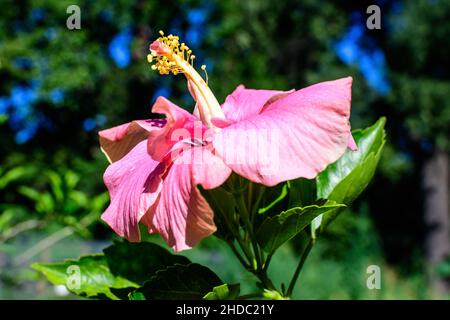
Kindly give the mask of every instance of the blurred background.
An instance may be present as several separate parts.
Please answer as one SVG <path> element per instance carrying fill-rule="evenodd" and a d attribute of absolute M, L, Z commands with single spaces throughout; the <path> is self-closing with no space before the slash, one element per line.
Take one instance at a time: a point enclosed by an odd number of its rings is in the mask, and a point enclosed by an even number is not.
<path fill-rule="evenodd" d="M 109 200 L 101 177 L 108 163 L 98 147 L 98 130 L 137 119 L 149 118 L 152 104 L 160 94 L 191 111 L 193 104 L 183 77 L 161 76 L 151 70 L 146 58 L 149 43 L 157 37 L 160 29 L 177 35 L 194 50 L 197 65 L 206 64 L 211 88 L 221 102 L 239 83 L 251 88 L 291 89 L 351 75 L 353 79 L 352 126 L 358 128 L 369 126 L 381 116 L 387 116 L 388 141 L 375 179 L 359 200 L 332 225 L 313 251 L 300 277 L 293 297 L 301 299 L 448 299 L 450 275 L 449 236 L 450 64 L 450 0 L 323 1 L 311 0 L 262 1 L 118 0 L 114 1 L 50 0 L 1 0 L 0 21 L 0 299 L 72 299 L 64 289 L 50 285 L 28 266 L 34 262 L 58 261 L 101 250 L 110 244 L 115 235 L 99 218 Z M 253 279 L 242 272 L 229 250 L 214 237 L 185 254 L 198 262 L 207 264 L 227 282 L 243 282 L 243 290 L 251 289 Z M 277 282 L 293 272 L 298 259 L 294 248 L 283 246 L 269 271 Z M 366 268 L 371 265 L 381 266 L 382 285 L 380 290 L 368 290 Z M 367 7 L 377 4 L 381 10 L 381 28 L 371 30 L 366 27 Z M 81 29 L 69 30 L 65 22 L 73 12 L 65 12 L 70 5 L 78 5 L 81 11 Z"/>

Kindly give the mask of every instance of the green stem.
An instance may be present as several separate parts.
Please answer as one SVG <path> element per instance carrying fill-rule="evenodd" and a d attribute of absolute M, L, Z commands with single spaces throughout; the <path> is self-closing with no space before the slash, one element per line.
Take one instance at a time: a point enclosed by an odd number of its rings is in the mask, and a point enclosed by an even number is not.
<path fill-rule="evenodd" d="M 240 262 L 245 269 L 251 268 L 250 267 L 250 266 L 244 259 L 240 254 L 236 248 L 233 242 L 231 241 L 228 242 L 228 243 L 233 252 Z"/>
<path fill-rule="evenodd" d="M 261 269 L 253 272 L 258 278 L 266 289 L 278 291 L 275 286 L 271 280 L 268 276 L 266 271 Z"/>
<path fill-rule="evenodd" d="M 250 248 L 243 242 L 239 233 L 234 227 L 232 222 L 229 218 L 226 212 L 220 212 L 224 220 L 229 232 L 230 232 L 237 241 L 242 251 L 247 259 L 250 266 L 252 265 L 253 261 L 253 256 L 252 256 Z M 237 251 L 232 242 L 228 242 L 233 251 L 238 258 L 238 259 L 243 260 L 241 256 Z M 247 268 L 246 264 L 244 261 L 243 265 Z"/>
<path fill-rule="evenodd" d="M 292 279 L 287 290 L 285 294 L 286 297 L 290 297 L 292 294 L 294 287 L 296 283 L 301 270 L 305 262 L 307 257 L 311 250 L 313 246 L 314 242 L 311 238 L 302 254 L 301 258 L 292 278 Z"/>
<path fill-rule="evenodd" d="M 255 184 L 257 195 L 255 202 L 252 206 L 250 210 L 250 222 L 253 228 L 254 225 L 255 227 L 255 219 L 258 213 L 258 211 L 259 205 L 262 199 L 265 192 L 265 186 Z M 259 248 L 259 255 L 260 267 L 262 268 L 266 265 L 264 252 L 263 252 L 261 248 L 257 247 Z M 256 238 L 255 236 L 255 240 L 256 242 Z"/>
<path fill-rule="evenodd" d="M 265 186 L 263 185 L 258 185 L 258 194 L 255 202 L 252 207 L 251 212 L 251 218 L 252 224 L 256 215 L 261 201 L 265 192 Z"/>
<path fill-rule="evenodd" d="M 253 256 L 250 249 L 247 245 L 242 239 L 239 233 L 235 233 L 234 236 L 238 243 L 242 251 L 247 259 L 250 266 L 254 265 L 253 264 Z M 229 228 L 230 230 L 230 227 Z"/>
<path fill-rule="evenodd" d="M 249 211 L 251 211 L 252 205 L 253 189 L 253 183 L 251 182 L 249 182 L 248 190 L 247 194 L 248 196 L 247 203 L 247 207 Z"/>
<path fill-rule="evenodd" d="M 254 253 L 255 260 L 254 269 L 258 271 L 261 267 L 261 258 L 257 242 L 253 232 L 253 228 L 251 224 L 249 214 L 247 209 L 245 205 L 245 201 L 242 193 L 240 193 L 236 195 L 238 210 L 240 213 L 246 227 Z"/>
<path fill-rule="evenodd" d="M 263 266 L 263 270 L 266 271 L 267 271 L 268 268 L 271 260 L 273 256 L 274 252 L 275 251 L 273 251 L 268 254 Z"/>
<path fill-rule="evenodd" d="M 251 203 L 252 199 L 252 194 L 247 194 L 247 201 L 251 202 L 246 204 L 246 201 L 243 191 L 243 184 L 239 177 L 232 177 L 229 181 L 230 187 L 228 191 L 233 193 L 236 203 L 237 211 L 245 226 L 243 237 L 240 232 L 234 229 L 232 224 L 226 216 L 225 221 L 227 226 L 233 234 L 250 264 L 248 266 L 232 242 L 228 242 L 231 248 L 243 266 L 260 280 L 264 288 L 269 290 L 279 292 L 267 274 L 267 266 L 269 261 L 264 262 L 264 255 L 258 245 L 253 228 L 253 221 L 257 211 L 258 205 L 262 198 L 264 193 L 264 186 L 258 186 L 258 196 L 254 205 Z M 248 244 L 248 240 L 250 240 L 253 251 L 252 253 Z M 261 293 L 257 295 L 253 295 L 250 297 L 260 297 Z M 240 297 L 243 298 L 248 297 L 245 295 Z"/>

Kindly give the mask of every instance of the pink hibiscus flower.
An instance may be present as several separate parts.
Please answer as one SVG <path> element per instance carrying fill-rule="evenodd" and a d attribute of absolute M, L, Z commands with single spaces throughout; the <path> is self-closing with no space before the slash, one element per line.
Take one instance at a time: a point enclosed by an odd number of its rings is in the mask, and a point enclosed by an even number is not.
<path fill-rule="evenodd" d="M 150 45 L 149 61 L 156 63 L 151 67 L 162 74 L 183 73 L 187 78 L 189 90 L 196 102 L 195 113 L 191 114 L 162 97 L 157 98 L 151 112 L 165 115 L 165 119 L 138 120 L 99 132 L 101 147 L 111 163 L 104 174 L 104 180 L 112 201 L 102 217 L 116 233 L 130 241 L 140 241 L 139 221 L 147 226 L 150 233 L 159 233 L 175 251 L 191 248 L 199 241 L 215 232 L 214 215 L 213 211 L 196 186 L 200 185 L 205 189 L 213 189 L 223 184 L 233 172 L 251 181 L 271 187 L 281 182 L 302 177 L 311 179 L 342 155 L 347 147 L 356 148 L 351 134 L 349 124 L 352 81 L 351 77 L 321 83 L 299 90 L 284 91 L 247 89 L 241 84 L 228 96 L 223 104 L 219 104 L 205 81 L 194 69 L 192 65 L 194 58 L 189 48 L 175 36 L 163 36 Z"/>

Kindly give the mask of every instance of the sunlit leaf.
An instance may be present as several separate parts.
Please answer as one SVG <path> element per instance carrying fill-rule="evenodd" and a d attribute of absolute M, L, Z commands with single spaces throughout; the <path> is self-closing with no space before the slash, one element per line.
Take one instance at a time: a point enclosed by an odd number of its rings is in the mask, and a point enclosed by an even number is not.
<path fill-rule="evenodd" d="M 345 206 L 332 201 L 321 201 L 319 204 L 301 207 L 292 208 L 277 215 L 266 219 L 258 230 L 256 236 L 259 243 L 264 250 L 268 252 L 272 252 L 300 232 L 311 223 L 311 221 L 319 215 L 335 211 Z"/>
<path fill-rule="evenodd" d="M 239 284 L 227 285 L 229 284 L 224 284 L 213 288 L 213 290 L 204 296 L 203 299 L 208 300 L 231 300 L 236 299 L 239 294 L 240 290 L 240 286 Z"/>
<path fill-rule="evenodd" d="M 370 182 L 374 174 L 381 155 L 382 150 L 385 143 L 385 135 L 384 126 L 386 121 L 385 118 L 380 118 L 374 125 L 363 130 L 354 130 L 353 135 L 356 143 L 358 147 L 357 151 L 347 150 L 343 156 L 337 161 L 329 166 L 317 177 L 317 197 L 324 198 L 348 205 L 350 204 L 360 195 Z M 339 211 L 335 211 L 323 216 L 322 227 L 324 227 L 336 217 Z"/>

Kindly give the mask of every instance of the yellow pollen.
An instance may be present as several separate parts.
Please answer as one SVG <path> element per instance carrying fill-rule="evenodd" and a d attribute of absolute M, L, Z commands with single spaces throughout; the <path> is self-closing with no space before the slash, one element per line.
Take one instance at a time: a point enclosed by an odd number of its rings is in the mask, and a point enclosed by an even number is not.
<path fill-rule="evenodd" d="M 208 86 L 208 76 L 206 70 L 206 66 L 202 64 L 201 68 L 205 74 L 205 80 L 200 76 L 194 68 L 194 64 L 195 56 L 192 51 L 184 42 L 180 44 L 179 37 L 171 34 L 165 36 L 164 31 L 159 31 L 160 36 L 151 46 L 151 53 L 147 56 L 147 60 L 151 65 L 152 70 L 156 70 L 162 75 L 166 75 L 171 73 L 175 75 L 182 73 L 186 76 L 191 93 L 196 101 L 198 106 L 201 120 L 210 127 L 214 127 L 211 121 L 212 117 L 221 118 L 225 118 L 220 105 Z"/>
<path fill-rule="evenodd" d="M 173 73 L 175 75 L 181 73 L 186 73 L 186 66 L 184 63 L 193 67 L 193 62 L 196 56 L 192 54 L 192 50 L 184 43 L 179 43 L 179 37 L 171 34 L 166 37 L 163 31 L 159 31 L 160 37 L 156 40 L 160 43 L 163 52 L 158 52 L 152 51 L 149 57 L 147 55 L 147 60 L 150 64 L 153 63 L 156 68 L 152 70 L 158 70 L 161 75 Z"/>

